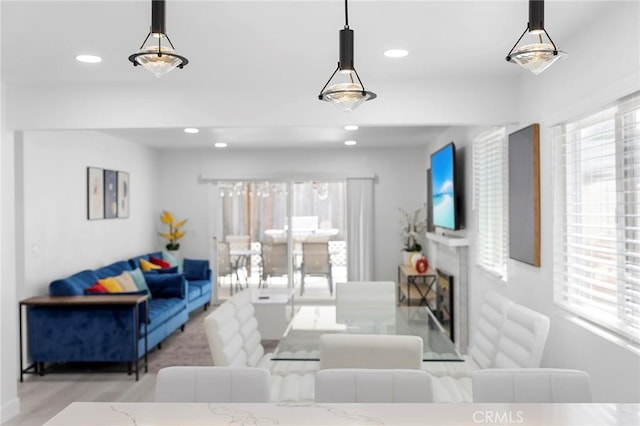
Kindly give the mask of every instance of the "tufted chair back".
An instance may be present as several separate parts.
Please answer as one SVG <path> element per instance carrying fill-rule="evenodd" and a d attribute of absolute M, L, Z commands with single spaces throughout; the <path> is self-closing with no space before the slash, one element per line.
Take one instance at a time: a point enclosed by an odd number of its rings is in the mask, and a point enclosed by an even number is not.
<path fill-rule="evenodd" d="M 163 368 L 157 374 L 155 393 L 155 402 L 250 402 L 263 403 L 271 401 L 270 376 L 269 371 L 264 369 L 205 366 L 175 366 Z"/>
<path fill-rule="evenodd" d="M 415 369 L 420 369 L 422 364 L 423 348 L 423 339 L 417 336 L 393 335 L 354 334 L 323 334 L 320 339 L 320 369 L 341 368 Z"/>
<path fill-rule="evenodd" d="M 258 329 L 258 322 L 254 315 L 255 310 L 251 300 L 251 290 L 244 290 L 236 294 L 227 301 L 235 307 L 235 317 L 239 324 L 239 332 L 242 337 L 243 343 L 242 347 L 247 359 L 247 365 L 251 367 L 255 367 L 259 365 L 265 352 L 261 342 L 262 337 Z"/>
<path fill-rule="evenodd" d="M 235 315 L 236 313 L 235 307 L 231 303 L 225 302 L 205 318 L 204 323 L 205 331 L 212 357 L 214 366 L 232 366 L 241 367 L 248 366 L 247 355 L 243 349 L 244 343 L 240 330 L 240 324 Z"/>
<path fill-rule="evenodd" d="M 523 369 L 493 369 L 481 370 L 474 372 L 472 377 L 473 401 L 482 403 L 592 403 L 589 375 L 585 371 L 574 370 L 543 368 L 525 368 Z"/>
<path fill-rule="evenodd" d="M 433 402 L 433 394 L 431 376 L 426 372 L 419 370 L 393 369 L 356 369 L 340 368 L 322 370 L 316 373 L 315 384 L 315 401 L 323 403 L 422 403 Z"/>
<path fill-rule="evenodd" d="M 502 368 L 533 368 L 540 367 L 541 361 L 549 330 L 550 324 L 549 318 L 540 313 L 518 304 L 513 303 L 508 306 L 504 323 L 498 345 L 493 367 Z"/>
<path fill-rule="evenodd" d="M 479 368 L 487 368 L 491 367 L 498 349 L 498 344 L 505 319 L 507 309 L 513 302 L 500 294 L 493 292 L 485 294 L 485 299 L 481 308 L 480 317 L 468 351 L 470 356 Z"/>

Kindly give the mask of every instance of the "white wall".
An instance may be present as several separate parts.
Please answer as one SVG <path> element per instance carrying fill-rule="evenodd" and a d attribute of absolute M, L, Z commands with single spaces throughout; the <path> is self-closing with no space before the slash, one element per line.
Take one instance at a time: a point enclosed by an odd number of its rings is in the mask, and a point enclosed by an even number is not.
<path fill-rule="evenodd" d="M 22 144 L 24 195 L 24 245 L 22 254 L 24 266 L 24 282 L 18 283 L 18 299 L 48 292 L 48 285 L 52 280 L 65 277 L 84 269 L 91 269 L 157 249 L 156 229 L 159 216 L 158 206 L 159 182 L 158 154 L 156 150 L 94 131 L 25 131 Z M 130 217 L 125 219 L 87 220 L 87 166 L 130 172 Z"/>
<path fill-rule="evenodd" d="M 342 149 L 312 150 L 221 150 L 165 151 L 161 153 L 161 167 L 163 171 L 161 179 L 163 209 L 167 209 L 180 218 L 188 218 L 187 233 L 180 246 L 183 256 L 208 258 L 213 245 L 209 197 L 210 184 L 199 181 L 199 175 L 231 179 L 262 178 L 267 179 L 305 176 L 310 179 L 328 176 L 341 176 L 374 173 L 377 177 L 374 184 L 375 246 L 374 277 L 378 280 L 396 280 L 397 263 L 401 260 L 400 216 L 399 207 L 414 209 L 425 203 L 426 195 L 426 177 L 423 148 L 385 149 L 364 149 L 346 147 Z"/>
<path fill-rule="evenodd" d="M 541 187 L 542 265 L 539 269 L 513 260 L 508 260 L 508 281 L 504 283 L 476 266 L 473 242 L 469 252 L 470 258 L 469 271 L 470 323 L 472 336 L 484 292 L 497 291 L 522 304 L 550 316 L 551 327 L 542 366 L 584 369 L 591 375 L 594 400 L 601 402 L 640 402 L 640 357 L 625 349 L 575 324 L 553 305 L 553 239 L 552 140 L 551 127 L 556 124 L 602 108 L 617 99 L 640 89 L 640 30 L 637 24 L 640 8 L 638 2 L 624 2 L 611 9 L 609 14 L 601 16 L 599 22 L 579 38 L 555 41 L 570 54 L 569 59 L 557 63 L 540 75 L 534 77 L 523 70 L 519 92 L 519 124 L 508 126 L 509 131 L 526 126 L 534 122 L 540 123 Z M 471 210 L 472 196 L 471 141 L 479 129 L 467 131 L 460 130 L 444 136 L 427 148 L 428 154 L 450 140 L 469 151 L 464 166 L 466 177 L 465 197 L 467 234 L 473 241 L 476 229 Z"/>
<path fill-rule="evenodd" d="M 0 331 L 1 338 L 0 343 L 0 423 L 18 414 L 20 410 L 20 402 L 17 392 L 16 372 L 17 368 L 16 323 L 17 313 L 15 277 L 15 235 L 14 226 L 15 214 L 14 210 L 15 200 L 13 175 L 14 171 L 14 164 L 13 160 L 14 148 L 12 134 L 6 130 L 6 121 L 5 86 L 2 80 L 0 71 L 0 197 L 2 201 L 0 208 Z M 2 8 L 0 6 L 0 22 Z M 2 61 L 0 57 L 0 70 Z"/>
<path fill-rule="evenodd" d="M 6 129 L 6 121 L 5 86 L 1 77 L 2 60 L 0 57 L 0 197 L 2 201 L 0 208 L 0 269 L 0 333 L 1 337 L 0 342 L 0 423 L 16 415 L 20 409 L 20 401 L 17 394 L 17 383 L 15 379 L 17 361 L 17 353 L 15 344 L 17 331 L 15 325 L 17 314 L 16 310 L 15 281 L 15 257 L 13 256 L 15 248 L 14 217 L 13 207 L 14 203 L 13 166 L 13 150 L 12 135 Z M 0 7 L 0 23 L 2 13 Z M 0 32 L 0 42 L 2 37 Z"/>
<path fill-rule="evenodd" d="M 591 31 L 582 33 L 581 38 L 566 40 L 566 49 L 572 56 L 540 75 L 542 79 L 522 79 L 520 92 L 520 121 L 523 127 L 533 122 L 540 123 L 541 159 L 542 267 L 538 269 L 513 261 L 508 264 L 509 281 L 508 292 L 513 299 L 550 316 L 552 322 L 547 349 L 543 361 L 545 365 L 586 369 L 592 376 L 594 397 L 597 401 L 640 402 L 640 357 L 568 321 L 561 311 L 552 308 L 553 254 L 553 228 L 552 155 L 552 126 L 580 115 L 598 111 L 617 99 L 640 89 L 640 28 L 638 24 L 640 6 L 639 2 L 625 2 L 611 9 L 609 15 L 603 15 Z"/>

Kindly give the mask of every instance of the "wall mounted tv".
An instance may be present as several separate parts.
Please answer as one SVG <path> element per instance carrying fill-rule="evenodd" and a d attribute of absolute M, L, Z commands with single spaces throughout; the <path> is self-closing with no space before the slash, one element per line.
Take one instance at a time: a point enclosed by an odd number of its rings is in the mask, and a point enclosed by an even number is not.
<path fill-rule="evenodd" d="M 454 143 L 452 142 L 430 155 L 431 159 L 432 186 L 431 190 L 432 198 L 433 225 L 437 227 L 455 230 L 459 229 L 460 225 L 458 210 L 458 201 L 456 183 L 456 152 Z"/>

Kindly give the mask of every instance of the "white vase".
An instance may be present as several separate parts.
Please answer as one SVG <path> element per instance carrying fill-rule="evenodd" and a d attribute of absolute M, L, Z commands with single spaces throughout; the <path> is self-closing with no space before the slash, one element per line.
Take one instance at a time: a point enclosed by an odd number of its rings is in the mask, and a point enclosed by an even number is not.
<path fill-rule="evenodd" d="M 411 266 L 411 256 L 417 252 L 403 250 L 402 253 L 402 264 L 404 265 Z"/>
<path fill-rule="evenodd" d="M 166 252 L 168 253 L 178 260 L 180 260 L 181 259 L 180 250 L 169 250 L 165 248 Z"/>

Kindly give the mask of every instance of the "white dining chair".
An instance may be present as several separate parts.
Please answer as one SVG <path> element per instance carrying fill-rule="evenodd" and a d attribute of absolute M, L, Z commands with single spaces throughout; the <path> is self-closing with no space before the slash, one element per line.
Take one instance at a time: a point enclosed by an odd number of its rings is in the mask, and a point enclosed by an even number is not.
<path fill-rule="evenodd" d="M 392 281 L 349 281 L 336 284 L 336 305 L 349 306 L 396 306 L 396 284 Z"/>
<path fill-rule="evenodd" d="M 543 368 L 523 368 L 521 369 L 489 369 L 475 371 L 472 376 L 472 384 L 473 402 L 484 403 L 592 403 L 592 396 L 590 386 L 590 379 L 588 373 L 578 370 Z"/>
<path fill-rule="evenodd" d="M 253 402 L 257 403 L 270 402 L 271 398 L 271 383 L 269 370 L 257 368 L 244 368 L 205 366 L 174 366 L 160 369 L 157 375 L 155 391 L 155 402 Z"/>
<path fill-rule="evenodd" d="M 336 283 L 336 323 L 346 323 L 362 321 L 394 321 L 396 314 L 396 284 L 392 281 L 361 281 L 359 282 L 352 281 Z"/>
<path fill-rule="evenodd" d="M 433 402 L 433 394 L 431 376 L 424 371 L 407 369 L 348 369 L 341 368 L 322 370 L 316 373 L 315 384 L 315 402 L 326 403 L 425 403 Z"/>
<path fill-rule="evenodd" d="M 320 337 L 320 369 L 343 368 L 369 368 L 392 369 L 420 369 L 422 364 L 423 348 L 423 341 L 419 336 L 362 334 L 325 334 Z"/>
<path fill-rule="evenodd" d="M 472 371 L 484 368 L 490 368 L 494 360 L 497 350 L 502 330 L 505 320 L 507 309 L 513 302 L 507 298 L 495 292 L 490 292 L 485 295 L 483 304 L 480 309 L 480 314 L 468 351 L 469 356 L 465 360 L 470 366 Z"/>
<path fill-rule="evenodd" d="M 516 303 L 510 303 L 506 309 L 506 314 L 498 342 L 494 361 L 491 366 L 495 368 L 536 368 L 540 367 L 543 354 L 550 327 L 550 321 L 547 316 Z"/>

